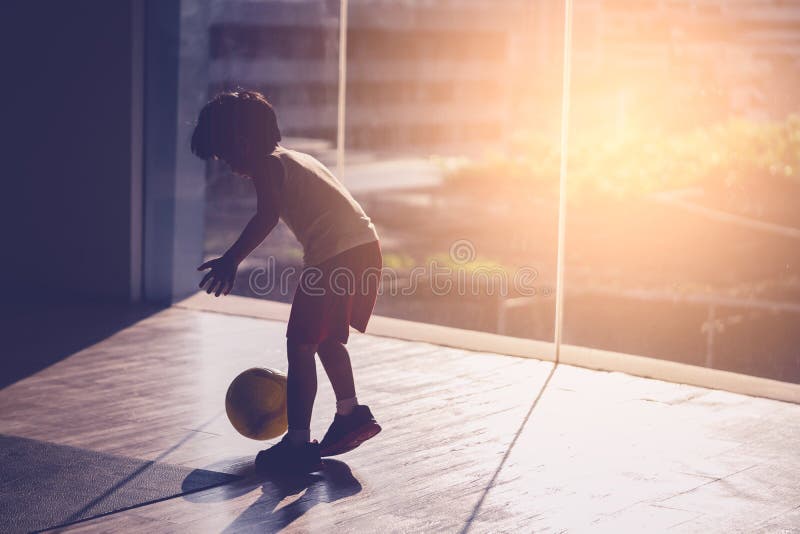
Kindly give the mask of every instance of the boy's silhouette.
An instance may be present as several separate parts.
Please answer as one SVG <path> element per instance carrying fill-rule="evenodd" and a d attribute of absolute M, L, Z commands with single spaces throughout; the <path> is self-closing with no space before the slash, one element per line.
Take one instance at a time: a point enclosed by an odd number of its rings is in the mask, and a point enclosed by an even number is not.
<path fill-rule="evenodd" d="M 191 151 L 201 159 L 222 159 L 237 173 L 252 179 L 257 197 L 257 210 L 236 241 L 222 257 L 203 263 L 197 270 L 209 270 L 199 285 L 216 296 L 227 295 L 233 286 L 238 266 L 264 239 L 281 218 L 304 247 L 304 267 L 293 301 L 287 332 L 288 380 L 287 396 L 288 432 L 278 444 L 259 453 L 255 465 L 265 471 L 311 472 L 321 467 L 321 457 L 348 452 L 381 430 L 367 406 L 358 404 L 349 354 L 345 346 L 351 326 L 363 332 L 374 307 L 382 260 L 378 237 L 373 225 L 360 206 L 325 166 L 310 155 L 287 149 L 278 144 L 281 138 L 274 110 L 262 94 L 250 91 L 220 93 L 202 109 L 191 141 Z M 315 354 L 318 354 L 336 395 L 337 409 L 334 420 L 320 444 L 310 440 L 310 422 L 317 386 Z"/>

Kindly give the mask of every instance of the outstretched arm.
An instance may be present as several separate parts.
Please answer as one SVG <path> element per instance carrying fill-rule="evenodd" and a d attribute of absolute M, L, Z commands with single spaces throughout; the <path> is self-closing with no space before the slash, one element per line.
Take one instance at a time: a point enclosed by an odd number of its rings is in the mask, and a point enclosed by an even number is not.
<path fill-rule="evenodd" d="M 226 257 L 238 265 L 263 241 L 276 225 L 278 221 L 278 214 L 265 214 L 258 211 L 249 221 L 239 237 L 223 256 Z"/>
<path fill-rule="evenodd" d="M 222 257 L 208 261 L 198 267 L 199 271 L 211 269 L 203 278 L 199 285 L 200 289 L 205 286 L 207 294 L 214 292 L 215 296 L 226 295 L 232 290 L 239 264 L 261 243 L 277 224 L 279 216 L 279 180 L 275 180 L 275 175 L 271 172 L 269 176 L 253 178 L 257 196 L 258 207 L 257 212 L 250 220 L 237 240 Z"/>

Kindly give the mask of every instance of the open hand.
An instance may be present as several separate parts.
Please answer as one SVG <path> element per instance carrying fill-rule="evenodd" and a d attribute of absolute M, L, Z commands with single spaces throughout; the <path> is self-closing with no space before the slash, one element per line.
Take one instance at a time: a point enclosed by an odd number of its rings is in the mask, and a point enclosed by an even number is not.
<path fill-rule="evenodd" d="M 199 266 L 197 270 L 200 271 L 211 269 L 202 279 L 199 285 L 201 289 L 205 287 L 207 294 L 214 292 L 217 298 L 222 294 L 227 295 L 232 290 L 238 269 L 238 264 L 233 260 L 224 256 L 206 262 Z"/>

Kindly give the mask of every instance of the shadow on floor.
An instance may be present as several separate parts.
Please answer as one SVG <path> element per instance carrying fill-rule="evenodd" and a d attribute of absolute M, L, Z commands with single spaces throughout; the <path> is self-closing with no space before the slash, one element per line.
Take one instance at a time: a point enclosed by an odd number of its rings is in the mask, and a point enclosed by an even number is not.
<path fill-rule="evenodd" d="M 328 503 L 360 493 L 362 487 L 358 480 L 354 477 L 348 465 L 340 460 L 324 459 L 325 469 L 316 473 L 301 475 L 270 476 L 260 475 L 253 470 L 252 459 L 236 461 L 236 467 L 226 469 L 230 473 L 243 477 L 239 480 L 219 487 L 211 491 L 184 495 L 183 498 L 195 503 L 207 503 L 225 501 L 235 499 L 260 488 L 262 495 L 245 510 L 230 524 L 222 531 L 230 533 L 244 531 L 277 532 L 288 526 L 298 518 L 319 503 Z M 193 473 L 186 478 L 185 484 L 193 485 Z M 197 471 L 214 470 L 214 465 Z"/>
<path fill-rule="evenodd" d="M 510 454 L 546 390 L 559 365 L 558 360 L 554 363 L 542 385 L 532 402 L 523 420 L 505 452 L 495 471 L 482 492 L 480 497 L 473 509 L 460 534 L 467 534 L 470 530 L 479 513 L 484 502 L 489 492 L 494 486 L 499 474 L 503 469 Z"/>
<path fill-rule="evenodd" d="M 103 302 L 57 302 L 34 299 L 15 299 L 11 302 L 5 302 L 0 310 L 0 322 L 3 326 L 2 341 L 3 355 L 0 359 L 0 388 L 4 388 L 112 335 L 161 310 L 164 306 L 115 304 Z"/>
<path fill-rule="evenodd" d="M 143 460 L 16 436 L 0 434 L 0 522 L 4 533 L 30 532 L 62 527 L 173 498 L 185 492 L 196 492 L 237 480 L 236 475 L 204 470 L 195 470 L 154 460 Z"/>

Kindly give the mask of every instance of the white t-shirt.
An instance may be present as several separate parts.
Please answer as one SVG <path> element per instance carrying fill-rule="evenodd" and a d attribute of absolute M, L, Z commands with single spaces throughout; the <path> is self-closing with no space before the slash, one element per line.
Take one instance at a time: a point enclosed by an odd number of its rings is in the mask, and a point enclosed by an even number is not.
<path fill-rule="evenodd" d="M 292 231 L 304 248 L 304 263 L 308 266 L 317 265 L 351 248 L 379 240 L 373 223 L 349 192 L 323 164 L 310 155 L 278 146 L 273 153 L 283 165 L 285 175 L 280 197 L 280 217 Z"/>

